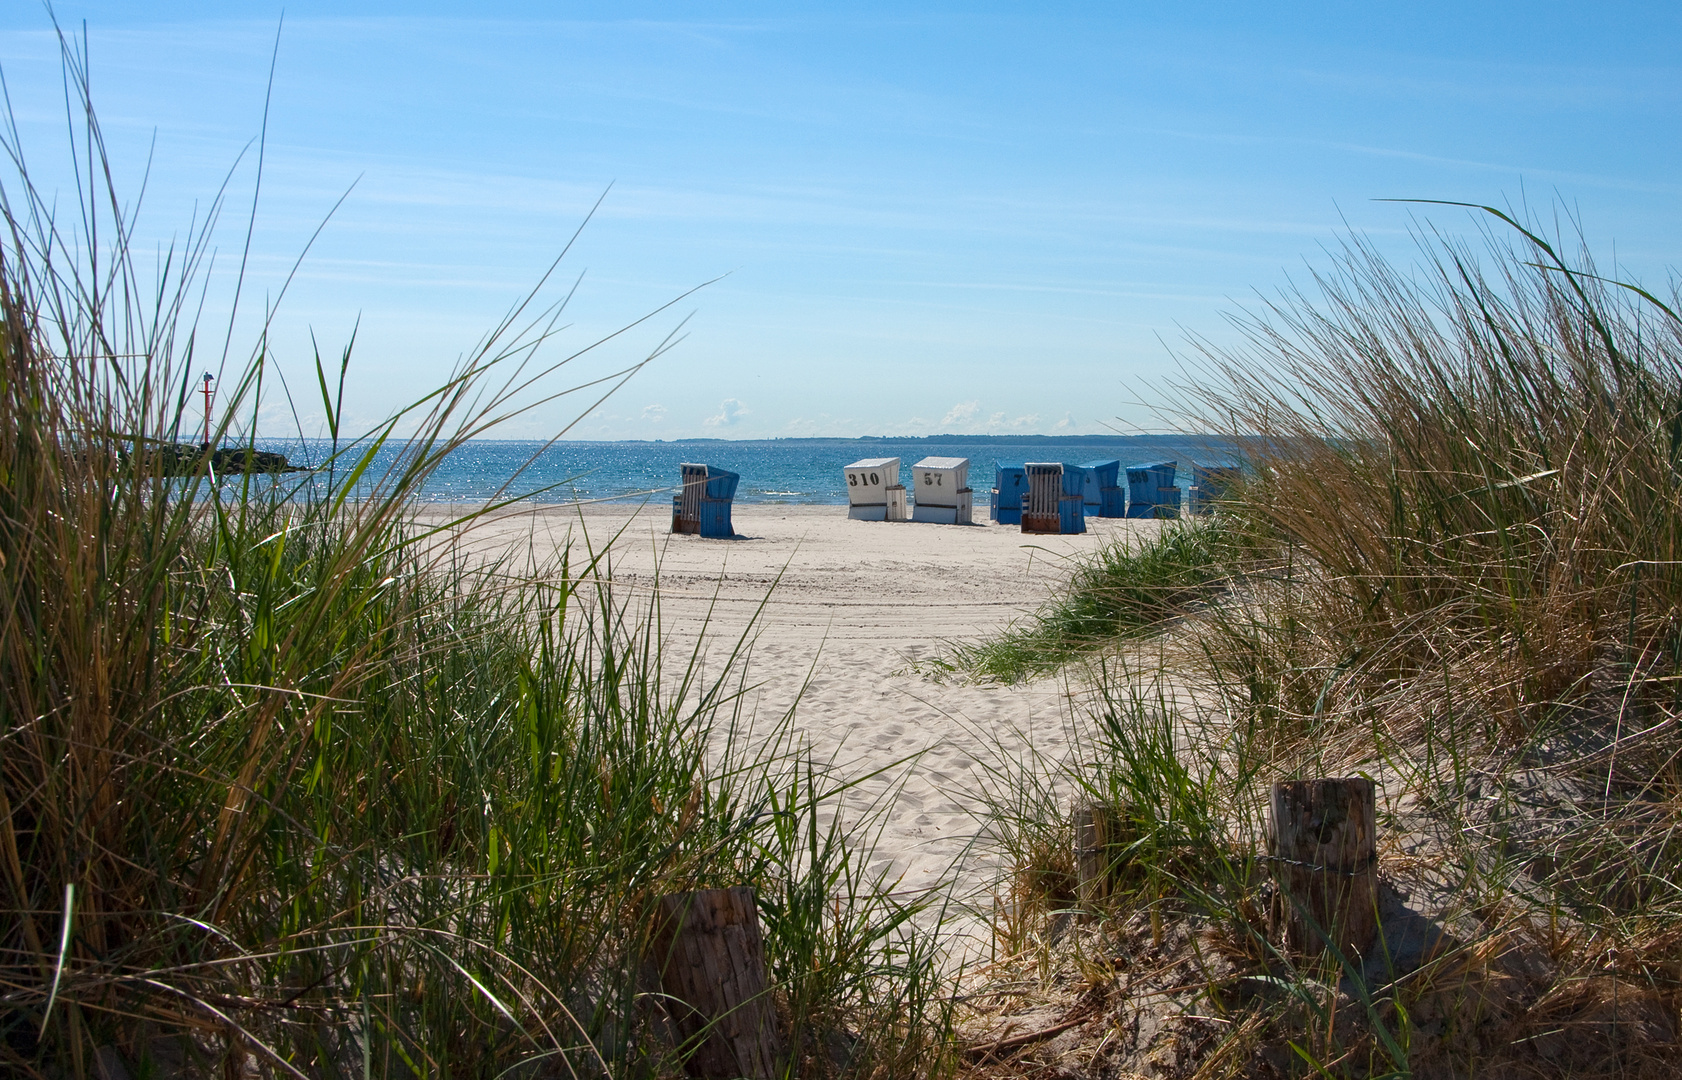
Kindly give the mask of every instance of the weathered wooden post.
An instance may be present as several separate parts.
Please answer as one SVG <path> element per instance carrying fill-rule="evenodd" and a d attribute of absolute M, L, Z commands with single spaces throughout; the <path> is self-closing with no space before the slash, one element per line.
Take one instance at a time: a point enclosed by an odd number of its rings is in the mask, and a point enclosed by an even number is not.
<path fill-rule="evenodd" d="M 685 1065 L 688 1075 L 706 1080 L 773 1080 L 778 1074 L 778 1062 L 782 1055 L 773 1003 L 769 995 L 762 940 L 752 888 L 743 886 L 667 895 L 660 898 L 652 944 L 662 987 L 689 1056 Z"/>
<path fill-rule="evenodd" d="M 1077 892 L 1081 921 L 1086 922 L 1095 917 L 1099 906 L 1109 895 L 1113 867 L 1111 846 L 1116 839 L 1117 819 L 1113 808 L 1105 803 L 1094 801 L 1076 802 L 1072 811 Z"/>
<path fill-rule="evenodd" d="M 1366 954 L 1377 931 L 1375 789 L 1371 779 L 1359 777 L 1281 782 L 1272 787 L 1271 862 L 1279 893 L 1274 914 L 1276 922 L 1283 922 L 1285 948 L 1296 953 L 1317 953 L 1332 944 L 1347 957 Z"/>

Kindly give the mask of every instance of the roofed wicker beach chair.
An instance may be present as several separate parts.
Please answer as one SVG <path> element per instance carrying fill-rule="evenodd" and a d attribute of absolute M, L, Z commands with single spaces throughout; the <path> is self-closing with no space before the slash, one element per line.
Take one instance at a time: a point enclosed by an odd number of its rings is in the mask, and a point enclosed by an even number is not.
<path fill-rule="evenodd" d="M 1066 470 L 1061 463 L 1030 463 L 1024 466 L 1028 483 L 1028 491 L 1022 498 L 1021 528 L 1023 533 L 1076 534 L 1086 532 L 1083 496 L 1084 474 L 1078 469 Z"/>
<path fill-rule="evenodd" d="M 1181 490 L 1174 484 L 1177 462 L 1170 461 L 1127 468 L 1129 500 L 1126 516 L 1130 518 L 1174 518 L 1179 516 Z"/>
<path fill-rule="evenodd" d="M 973 493 L 967 482 L 968 458 L 926 457 L 912 466 L 914 508 L 912 521 L 951 524 L 972 524 Z"/>
<path fill-rule="evenodd" d="M 1088 515 L 1106 518 L 1120 518 L 1125 516 L 1126 496 L 1118 481 L 1120 466 L 1119 460 L 1112 459 L 1085 463 L 1080 467 L 1086 472 L 1084 492 L 1085 511 Z"/>
<path fill-rule="evenodd" d="M 1028 490 L 1024 463 L 996 462 L 995 484 L 991 492 L 991 504 L 989 515 L 994 521 L 1002 525 L 1020 525 L 1022 499 Z"/>
<path fill-rule="evenodd" d="M 734 534 L 731 518 L 731 507 L 739 480 L 739 474 L 704 464 L 682 463 L 680 467 L 683 483 L 681 494 L 673 496 L 673 533 L 695 534 L 705 538 L 732 538 Z"/>
<path fill-rule="evenodd" d="M 1226 498 L 1235 484 L 1241 479 L 1242 471 L 1239 467 L 1218 467 L 1193 465 L 1193 483 L 1188 492 L 1188 509 L 1191 514 L 1206 515 L 1212 513 L 1219 502 Z"/>
<path fill-rule="evenodd" d="M 873 521 L 906 521 L 907 501 L 905 487 L 899 483 L 900 459 L 894 457 L 863 459 L 844 467 L 849 506 L 849 519 Z"/>

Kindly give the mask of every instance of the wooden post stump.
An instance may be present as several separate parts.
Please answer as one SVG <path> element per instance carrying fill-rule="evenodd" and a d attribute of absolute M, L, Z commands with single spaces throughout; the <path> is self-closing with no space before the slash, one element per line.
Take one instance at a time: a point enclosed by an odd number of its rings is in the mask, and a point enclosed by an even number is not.
<path fill-rule="evenodd" d="M 752 888 L 743 886 L 661 896 L 652 943 L 661 984 L 688 1056 L 685 1065 L 688 1075 L 706 1080 L 774 1080 L 782 1054 L 764 962 L 763 945 Z"/>
<path fill-rule="evenodd" d="M 1077 896 L 1083 922 L 1094 918 L 1101 903 L 1108 897 L 1111 883 L 1113 854 L 1110 849 L 1116 838 L 1117 818 L 1113 808 L 1102 802 L 1079 802 L 1073 807 L 1072 818 L 1074 829 L 1074 858 L 1076 870 Z"/>
<path fill-rule="evenodd" d="M 1273 785 L 1271 850 L 1273 873 L 1279 892 L 1273 917 L 1283 925 L 1285 948 L 1300 954 L 1317 953 L 1332 944 L 1348 958 L 1366 954 L 1377 933 L 1375 791 L 1372 780 L 1358 777 L 1284 782 Z"/>

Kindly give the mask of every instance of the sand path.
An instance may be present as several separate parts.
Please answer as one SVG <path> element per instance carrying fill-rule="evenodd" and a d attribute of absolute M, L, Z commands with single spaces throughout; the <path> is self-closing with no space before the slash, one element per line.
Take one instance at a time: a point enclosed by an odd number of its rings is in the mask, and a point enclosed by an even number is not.
<path fill-rule="evenodd" d="M 950 877 L 959 897 L 979 898 L 991 884 L 992 860 L 971 850 L 982 823 L 971 796 L 986 765 L 1022 759 L 1031 749 L 1055 757 L 1066 747 L 1071 690 L 1055 677 L 1019 686 L 963 685 L 924 676 L 915 665 L 940 655 L 944 642 L 978 640 L 1039 606 L 1069 573 L 1071 558 L 1112 540 L 1156 530 L 1155 522 L 1092 519 L 1084 536 L 1025 536 L 1016 528 L 849 521 L 842 506 L 738 505 L 734 512 L 738 540 L 723 541 L 671 535 L 669 508 L 604 505 L 510 509 L 475 528 L 470 543 L 479 550 L 529 550 L 539 558 L 586 533 L 597 549 L 609 548 L 613 580 L 645 597 L 659 580 L 663 629 L 671 648 L 689 650 L 705 625 L 704 649 L 716 664 L 754 622 L 747 705 L 762 726 L 779 719 L 801 693 L 794 725 L 819 759 L 835 762 L 848 777 L 887 770 L 858 787 L 853 803 L 885 800 L 886 816 L 874 863 L 899 878 L 901 890 L 923 889 Z"/>

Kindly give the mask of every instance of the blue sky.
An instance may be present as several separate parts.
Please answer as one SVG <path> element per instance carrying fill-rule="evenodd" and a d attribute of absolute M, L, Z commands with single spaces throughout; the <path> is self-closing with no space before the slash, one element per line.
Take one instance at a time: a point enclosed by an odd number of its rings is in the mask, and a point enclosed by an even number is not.
<path fill-rule="evenodd" d="M 607 197 L 562 267 L 562 292 L 584 271 L 555 354 L 604 335 L 712 278 L 725 277 L 575 364 L 570 379 L 588 378 L 649 354 L 686 316 L 681 341 L 569 434 L 587 439 L 1154 430 L 1174 347 L 1188 330 L 1226 339 L 1224 314 L 1305 276 L 1350 229 L 1406 260 L 1414 210 L 1375 199 L 1422 196 L 1576 211 L 1602 263 L 1653 285 L 1668 279 L 1682 239 L 1682 7 L 1566 4 L 1076 5 L 373 4 L 289 3 L 281 27 L 251 282 L 271 294 L 339 196 L 351 192 L 309 254 L 274 323 L 271 352 L 296 389 L 308 390 L 309 333 L 335 353 L 361 319 L 346 411 L 367 424 L 437 382 L 536 281 L 604 191 Z M 137 235 L 156 244 L 181 233 L 258 130 L 280 5 L 59 3 L 61 24 L 88 28 L 96 103 L 125 188 L 135 192 L 153 138 L 156 156 Z M 61 184 L 63 110 L 57 48 L 44 9 L 22 2 L 0 12 L 0 62 L 36 180 Z M 250 156 L 234 176 L 234 206 L 220 234 L 222 282 L 242 241 L 253 173 Z M 505 435 L 548 437 L 576 416 L 568 398 L 514 422 Z M 1467 215 L 1442 209 L 1426 216 L 1448 231 L 1468 231 Z M 296 410 L 312 431 L 320 416 L 301 395 Z"/>

